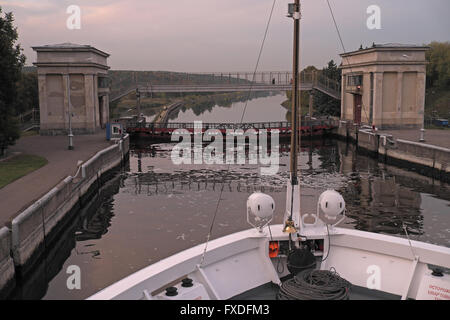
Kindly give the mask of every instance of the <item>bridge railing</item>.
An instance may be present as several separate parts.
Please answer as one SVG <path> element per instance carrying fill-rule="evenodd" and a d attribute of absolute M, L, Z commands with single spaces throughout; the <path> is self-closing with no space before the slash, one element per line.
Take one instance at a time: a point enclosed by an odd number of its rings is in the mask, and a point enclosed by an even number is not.
<path fill-rule="evenodd" d="M 288 85 L 292 84 L 293 79 L 291 71 L 268 71 L 266 72 L 258 72 L 254 74 L 251 72 L 232 72 L 196 73 L 178 73 L 172 78 L 159 79 L 158 81 L 153 81 L 150 79 L 147 81 L 142 81 L 136 82 L 138 86 L 146 87 L 168 85 L 204 85 L 237 84 L 241 85 L 250 84 L 265 84 Z M 340 86 L 340 83 L 323 75 L 322 71 L 313 71 L 311 72 L 300 72 L 300 82 L 308 84 L 320 84 L 331 89 L 338 90 Z"/>
<path fill-rule="evenodd" d="M 332 93 L 339 96 L 341 91 L 341 84 L 337 81 L 326 76 L 321 72 L 320 72 L 315 75 L 314 82 L 313 86 L 316 87 L 321 87 L 321 88 L 331 92 Z"/>
<path fill-rule="evenodd" d="M 142 79 L 131 88 L 120 93 L 117 93 L 111 97 L 110 101 L 116 100 L 138 88 L 143 91 L 147 92 L 151 92 L 156 89 L 167 86 L 193 87 L 234 86 L 247 86 L 272 85 L 285 86 L 287 90 L 293 81 L 292 72 L 288 71 L 268 71 L 255 73 L 249 72 L 225 72 L 203 73 L 179 73 L 171 74 L 166 78 L 159 79 L 156 81 L 150 78 L 146 81 Z M 322 71 L 313 71 L 309 72 L 300 72 L 300 83 L 307 91 L 311 88 L 321 89 L 324 93 L 329 93 L 335 97 L 340 97 L 340 83 L 325 76 Z"/>
<path fill-rule="evenodd" d="M 40 122 L 40 114 L 39 109 L 33 109 L 17 116 L 16 118 L 18 121 L 22 130 L 26 130 L 35 126 L 38 126 Z"/>
<path fill-rule="evenodd" d="M 229 85 L 264 84 L 288 85 L 292 84 L 292 72 L 286 71 L 275 71 L 271 72 L 258 72 L 254 74 L 251 72 L 231 72 L 197 73 L 177 73 L 176 77 L 153 81 L 150 79 L 147 81 L 141 81 L 136 84 L 139 86 L 151 88 L 152 86 L 175 85 L 218 85 L 225 84 Z M 313 84 L 314 73 L 306 73 L 302 72 L 300 75 L 300 81 L 304 83 Z"/>
<path fill-rule="evenodd" d="M 204 85 L 219 84 L 272 84 L 278 84 L 280 85 L 289 84 L 292 78 L 292 73 L 288 71 L 270 71 L 266 72 L 225 72 L 203 73 L 178 73 L 176 80 L 175 78 L 166 82 L 158 82 L 157 85 L 172 84 L 186 84 L 184 85 L 193 84 L 191 85 L 200 84 Z"/>
<path fill-rule="evenodd" d="M 21 123 L 33 122 L 38 122 L 40 114 L 39 113 L 39 109 L 35 109 L 35 108 L 31 110 L 17 116 L 18 121 Z"/>

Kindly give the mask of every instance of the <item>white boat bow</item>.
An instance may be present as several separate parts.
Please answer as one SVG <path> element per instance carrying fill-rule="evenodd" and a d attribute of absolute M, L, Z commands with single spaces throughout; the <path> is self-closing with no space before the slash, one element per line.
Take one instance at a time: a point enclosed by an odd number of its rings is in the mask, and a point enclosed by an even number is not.
<path fill-rule="evenodd" d="M 283 225 L 273 225 L 270 233 L 267 226 L 262 233 L 253 228 L 210 241 L 203 264 L 199 266 L 206 244 L 198 245 L 162 260 L 139 271 L 115 283 L 89 298 L 106 300 L 115 299 L 229 299 L 269 283 L 281 284 L 281 280 L 289 274 L 286 264 L 286 255 L 282 248 L 287 248 L 288 235 L 283 232 Z M 368 288 L 373 292 L 382 292 L 399 297 L 415 299 L 440 298 L 450 298 L 450 275 L 444 273 L 440 276 L 433 276 L 429 266 L 437 266 L 450 269 L 450 248 L 435 245 L 392 236 L 367 232 L 344 228 L 331 228 L 328 233 L 325 227 L 302 230 L 302 238 L 323 244 L 323 250 L 313 252 L 318 259 L 317 268 L 323 270 L 334 268 L 339 275 L 357 287 Z M 277 256 L 273 258 L 269 257 L 269 245 L 271 241 L 278 243 L 280 250 Z M 184 287 L 181 281 L 186 278 L 192 279 L 193 287 Z M 166 288 L 175 287 L 178 293 L 173 296 L 167 296 Z"/>

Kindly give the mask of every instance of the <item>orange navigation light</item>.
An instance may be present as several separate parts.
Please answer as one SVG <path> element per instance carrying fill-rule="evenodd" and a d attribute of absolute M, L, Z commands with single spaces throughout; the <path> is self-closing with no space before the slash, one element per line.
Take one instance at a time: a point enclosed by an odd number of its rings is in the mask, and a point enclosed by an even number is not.
<path fill-rule="evenodd" d="M 274 258 L 278 256 L 279 250 L 279 242 L 277 241 L 270 241 L 269 244 L 269 256 L 270 258 Z"/>

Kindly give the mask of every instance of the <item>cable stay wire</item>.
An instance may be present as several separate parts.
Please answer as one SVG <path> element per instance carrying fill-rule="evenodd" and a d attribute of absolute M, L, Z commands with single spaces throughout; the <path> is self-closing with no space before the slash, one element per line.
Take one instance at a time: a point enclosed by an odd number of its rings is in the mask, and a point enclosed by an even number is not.
<path fill-rule="evenodd" d="M 246 111 L 249 99 L 250 99 L 258 68 L 264 47 L 267 37 L 270 24 L 273 14 L 276 3 L 277 0 L 273 0 L 268 20 L 266 26 L 264 35 L 259 51 L 252 78 L 252 81 L 249 89 L 247 98 L 240 120 L 240 124 L 242 124 Z M 217 201 L 212 221 L 208 232 L 204 250 L 201 259 L 199 266 L 201 267 L 203 265 L 207 249 L 212 232 L 215 221 L 216 221 L 217 215 L 221 200 L 222 200 L 223 188 L 222 188 L 219 195 L 218 201 Z M 229 162 L 228 167 L 226 172 L 228 173 L 230 169 L 231 164 Z"/>
<path fill-rule="evenodd" d="M 344 43 L 342 39 L 341 33 L 336 20 L 329 0 L 326 0 L 332 19 L 338 36 L 339 40 L 343 50 L 343 53 L 346 54 L 347 52 L 345 48 Z M 343 57 L 345 58 L 350 69 L 350 73 L 353 77 L 355 74 L 351 66 L 351 65 L 347 56 Z M 361 107 L 365 114 L 367 119 L 369 119 L 369 118 L 365 109 Z M 345 84 L 341 84 L 341 86 L 343 85 Z"/>

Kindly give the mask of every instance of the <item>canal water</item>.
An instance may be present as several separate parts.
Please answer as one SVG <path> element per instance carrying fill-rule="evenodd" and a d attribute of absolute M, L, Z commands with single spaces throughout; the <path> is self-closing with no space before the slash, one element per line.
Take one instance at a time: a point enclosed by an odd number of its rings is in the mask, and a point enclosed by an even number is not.
<path fill-rule="evenodd" d="M 274 223 L 281 223 L 285 206 L 285 187 L 288 176 L 289 158 L 288 145 L 281 145 L 279 172 L 273 176 L 261 176 L 259 166 L 247 164 L 227 166 L 223 165 L 174 165 L 170 157 L 173 144 L 168 143 L 152 145 L 148 140 L 132 141 L 129 166 L 109 182 L 107 190 L 83 218 L 76 220 L 63 237 L 60 253 L 44 261 L 27 285 L 19 285 L 14 295 L 18 299 L 83 299 L 130 274 L 159 260 L 205 241 L 219 197 L 222 192 L 218 213 L 213 229 L 212 239 L 249 228 L 246 219 L 246 199 L 254 191 L 262 191 L 272 196 L 276 204 L 276 214 Z M 347 219 L 339 226 L 405 237 L 402 225 L 406 225 L 410 238 L 450 247 L 450 186 L 420 175 L 411 170 L 407 170 L 381 164 L 372 159 L 357 153 L 353 146 L 336 140 L 324 139 L 303 142 L 299 159 L 301 171 L 301 199 L 302 213 L 314 212 L 319 194 L 332 187 L 342 193 L 347 203 Z M 287 111 L 276 107 L 285 97 L 280 95 L 253 100 L 248 119 L 265 121 L 282 119 Z M 67 286 L 68 268 L 75 265 L 81 269 L 81 290 L 69 290 Z M 211 121 L 216 118 L 206 113 L 195 118 L 187 111 L 180 114 L 184 121 L 198 120 Z M 268 108 L 277 109 L 270 115 L 278 119 L 258 118 Z M 228 109 L 242 110 L 242 102 Z M 219 108 L 220 116 L 225 118 L 228 113 Z M 234 113 L 229 113 L 229 119 L 237 117 Z"/>
<path fill-rule="evenodd" d="M 168 120 L 170 122 L 187 122 L 200 121 L 212 123 L 216 122 L 227 123 L 239 123 L 243 114 L 242 122 L 286 121 L 287 109 L 280 105 L 287 99 L 285 94 L 276 94 L 267 97 L 254 99 L 250 100 L 246 103 L 242 102 L 233 103 L 227 106 L 217 105 L 199 105 L 193 108 L 181 108 L 174 118 Z"/>

